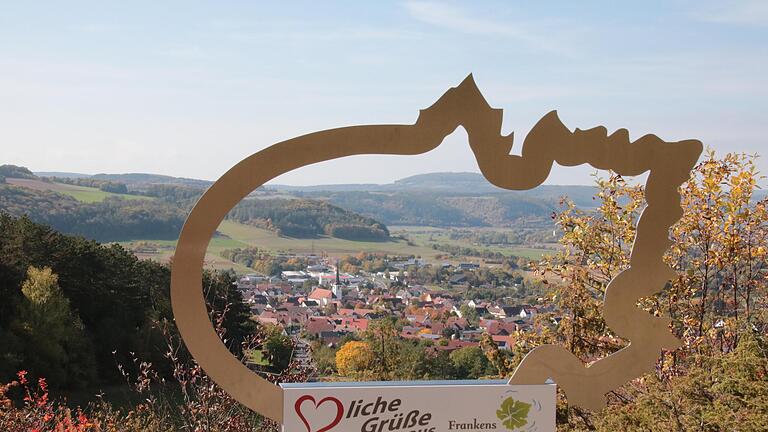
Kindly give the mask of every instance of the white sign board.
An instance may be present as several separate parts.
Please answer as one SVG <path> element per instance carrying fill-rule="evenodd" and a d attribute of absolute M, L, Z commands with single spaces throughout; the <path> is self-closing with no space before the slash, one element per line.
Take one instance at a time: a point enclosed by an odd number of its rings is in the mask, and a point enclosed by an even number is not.
<path fill-rule="evenodd" d="M 283 384 L 284 394 L 284 405 L 283 432 L 439 432 L 462 431 L 484 432 L 497 431 L 530 431 L 555 432 L 556 385 L 509 385 L 504 381 L 443 381 L 438 382 L 374 383 L 319 383 Z"/>

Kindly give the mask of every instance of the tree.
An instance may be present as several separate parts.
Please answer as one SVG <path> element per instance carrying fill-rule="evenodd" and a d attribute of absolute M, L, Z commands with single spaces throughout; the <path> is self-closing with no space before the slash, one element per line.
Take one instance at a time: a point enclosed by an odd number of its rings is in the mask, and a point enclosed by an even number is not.
<path fill-rule="evenodd" d="M 396 369 L 402 365 L 399 359 L 402 346 L 402 342 L 399 337 L 399 329 L 395 317 L 389 317 L 376 320 L 369 324 L 369 328 L 363 333 L 363 338 L 368 344 L 372 351 L 375 360 L 371 369 L 374 379 L 381 380 L 388 380 L 395 379 L 397 375 Z"/>
<path fill-rule="evenodd" d="M 79 235 L 99 241 L 120 241 L 140 238 L 161 239 L 173 239 L 177 238 L 187 213 L 178 206 L 159 200 L 137 199 L 129 200 L 118 197 L 108 197 L 100 202 L 87 203 L 81 202 L 70 196 L 51 191 L 36 190 L 10 185 L 0 185 L 0 208 L 2 212 L 18 217 L 27 216 L 36 222 L 46 224 L 63 233 Z"/>
<path fill-rule="evenodd" d="M 601 414 L 561 409 L 563 424 L 578 429 L 623 430 L 759 430 L 764 423 L 765 350 L 762 340 L 768 331 L 766 260 L 768 248 L 768 201 L 756 199 L 755 192 L 759 178 L 753 156 L 730 154 L 718 159 L 711 151 L 694 169 L 691 178 L 680 188 L 683 216 L 670 230 L 671 246 L 664 259 L 678 273 L 662 293 L 638 301 L 638 306 L 655 315 L 669 315 L 672 320 L 672 331 L 683 340 L 683 347 L 673 352 L 662 352 L 656 374 L 645 376 L 611 393 L 609 409 Z M 606 180 L 597 179 L 599 207 L 591 212 L 578 209 L 572 202 L 564 200 L 565 209 L 555 215 L 555 221 L 563 233 L 560 252 L 535 267 L 551 289 L 547 298 L 554 311 L 536 316 L 534 330 L 517 335 L 513 350 L 516 360 L 536 346 L 546 343 L 562 344 L 587 362 L 606 355 L 625 345 L 605 325 L 601 311 L 606 284 L 619 272 L 627 267 L 637 219 L 645 204 L 643 187 L 628 185 L 620 176 L 612 175 Z M 497 350 L 489 349 L 485 353 L 496 357 Z M 492 364 L 505 365 L 491 358 Z"/>
<path fill-rule="evenodd" d="M 11 165 L 5 164 L 7 165 L 0 165 L 0 175 L 9 178 L 36 179 L 38 178 L 28 168 L 19 166 Z"/>
<path fill-rule="evenodd" d="M 612 173 L 608 179 L 596 178 L 597 196 L 600 205 L 592 213 L 582 210 L 569 200 L 564 201 L 565 209 L 556 215 L 556 224 L 563 232 L 560 242 L 563 247 L 557 254 L 544 260 L 536 268 L 546 276 L 544 283 L 552 279 L 559 281 L 551 289 L 547 297 L 556 307 L 560 320 L 556 327 L 544 326 L 552 332 L 547 334 L 551 341 L 562 345 L 584 360 L 605 356 L 622 347 L 624 342 L 616 338 L 605 324 L 602 313 L 602 301 L 608 283 L 629 265 L 629 255 L 636 231 L 636 224 L 644 204 L 643 186 L 629 186 L 621 176 Z M 543 322 L 552 319 L 550 315 L 542 317 Z"/>
<path fill-rule="evenodd" d="M 170 266 L 150 260 L 140 260 L 131 252 L 116 244 L 104 245 L 78 237 L 64 235 L 24 217 L 14 218 L 0 212 L 0 330 L 0 381 L 11 379 L 19 369 L 26 369 L 34 376 L 49 375 L 52 388 L 66 388 L 80 385 L 80 379 L 67 379 L 62 383 L 57 377 L 75 376 L 66 370 L 78 365 L 90 365 L 79 369 L 93 371 L 100 383 L 110 384 L 124 381 L 115 363 L 123 364 L 129 374 L 137 372 L 133 362 L 134 355 L 155 365 L 168 364 L 164 361 L 167 346 L 163 334 L 163 328 L 176 335 L 169 297 Z M 43 361 L 30 336 L 31 326 L 24 323 L 32 305 L 21 290 L 30 266 L 40 269 L 47 267 L 57 276 L 57 285 L 63 297 L 67 299 L 73 317 L 79 319 L 83 329 L 79 332 L 87 341 L 88 347 L 68 350 L 69 362 L 61 363 Z M 237 354 L 240 349 L 240 342 L 254 331 L 249 309 L 243 302 L 232 275 L 205 271 L 203 281 L 212 315 L 216 320 L 220 319 L 227 343 Z M 166 369 L 159 371 L 167 376 L 173 371 Z M 88 359 L 92 354 L 95 358 L 95 367 Z M 37 333 L 46 336 L 47 331 Z"/>
<path fill-rule="evenodd" d="M 480 347 L 490 363 L 496 370 L 499 376 L 504 377 L 511 375 L 520 360 L 513 357 L 512 353 L 508 351 L 503 351 L 499 349 L 497 344 L 493 340 L 490 334 L 484 333 L 481 338 Z"/>
<path fill-rule="evenodd" d="M 291 362 L 292 356 L 294 349 L 294 345 L 290 337 L 284 335 L 280 327 L 272 325 L 264 326 L 264 331 L 266 335 L 262 348 L 262 357 L 268 361 L 274 371 L 281 373 L 286 370 Z"/>
<path fill-rule="evenodd" d="M 122 194 L 128 194 L 128 189 L 126 185 L 122 183 L 112 182 L 105 182 L 99 186 L 99 189 L 106 192 Z"/>
<path fill-rule="evenodd" d="M 629 388 L 630 403 L 612 405 L 597 417 L 595 423 L 597 430 L 606 431 L 629 430 L 659 430 L 682 431 L 695 430 L 718 431 L 763 431 L 768 423 L 768 357 L 765 337 L 750 331 L 742 334 L 742 340 L 734 351 L 721 356 L 701 355 L 686 374 L 668 379 L 660 379 L 655 376 L 646 377 L 642 385 Z"/>
<path fill-rule="evenodd" d="M 336 354 L 338 350 L 320 341 L 316 341 L 312 343 L 311 356 L 318 373 L 322 376 L 326 376 L 331 375 L 337 372 L 336 367 Z"/>
<path fill-rule="evenodd" d="M 453 365 L 457 379 L 478 379 L 484 376 L 489 375 L 494 373 L 493 368 L 488 359 L 481 348 L 477 346 L 470 346 L 461 348 L 450 353 L 450 359 Z"/>
<path fill-rule="evenodd" d="M 373 351 L 367 342 L 357 341 L 351 341 L 344 344 L 337 352 L 335 357 L 336 363 L 336 368 L 341 376 L 347 376 L 356 378 L 365 376 L 370 370 L 375 358 Z"/>
<path fill-rule="evenodd" d="M 21 290 L 26 300 L 22 312 L 18 318 L 18 324 L 27 338 L 28 360 L 33 364 L 29 366 L 39 374 L 47 377 L 50 381 L 60 385 L 81 386 L 91 383 L 95 375 L 93 352 L 91 346 L 83 333 L 83 325 L 79 318 L 71 309 L 69 301 L 64 295 L 58 284 L 58 277 L 49 267 L 41 268 L 30 266 L 27 272 L 27 278 L 22 285 Z"/>
<path fill-rule="evenodd" d="M 392 368 L 389 374 L 389 379 L 408 380 L 419 380 L 452 379 L 456 377 L 454 366 L 449 356 L 448 351 L 442 350 L 437 350 L 432 342 L 428 340 L 420 340 L 400 340 L 397 349 Z"/>
<path fill-rule="evenodd" d="M 766 319 L 764 309 L 766 298 L 766 280 L 764 275 L 768 250 L 768 215 L 766 199 L 755 201 L 755 193 L 760 177 L 756 170 L 754 157 L 730 153 L 720 160 L 711 151 L 707 158 L 696 167 L 693 178 L 682 188 L 683 205 L 686 209 L 680 221 L 672 230 L 673 245 L 665 260 L 679 273 L 667 296 L 660 298 L 658 304 L 648 304 L 649 310 L 670 314 L 673 319 L 676 334 L 685 340 L 685 350 L 701 354 L 735 349 L 740 333 L 754 325 L 765 331 Z M 677 361 L 673 357 L 671 367 Z"/>
<path fill-rule="evenodd" d="M 237 276 L 232 272 L 212 271 L 205 271 L 203 275 L 203 284 L 207 303 L 211 312 L 217 315 L 213 318 L 221 320 L 221 327 L 225 333 L 223 339 L 230 349 L 238 356 L 242 354 L 241 345 L 246 339 L 256 331 L 256 323 L 250 319 L 251 315 L 249 307 L 244 303 L 241 292 L 237 287 Z"/>
<path fill-rule="evenodd" d="M 476 308 L 470 306 L 466 304 L 461 305 L 459 310 L 461 314 L 462 318 L 466 319 L 472 326 L 477 326 L 480 318 Z"/>

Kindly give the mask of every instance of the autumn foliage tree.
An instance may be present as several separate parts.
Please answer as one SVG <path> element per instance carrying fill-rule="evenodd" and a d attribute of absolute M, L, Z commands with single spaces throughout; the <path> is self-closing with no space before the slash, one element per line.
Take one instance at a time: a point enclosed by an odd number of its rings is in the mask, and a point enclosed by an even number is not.
<path fill-rule="evenodd" d="M 373 351 L 367 342 L 357 341 L 349 341 L 340 348 L 336 354 L 336 369 L 341 376 L 356 377 L 362 377 L 371 367 L 374 361 L 374 355 Z"/>
<path fill-rule="evenodd" d="M 630 251 L 636 232 L 636 223 L 644 204 L 643 187 L 636 185 L 630 185 L 620 176 L 613 174 L 606 178 L 596 178 L 598 207 L 590 211 L 582 210 L 567 198 L 562 201 L 564 209 L 553 217 L 562 234 L 560 241 L 562 247 L 558 253 L 543 260 L 536 268 L 543 277 L 543 281 L 551 287 L 546 298 L 556 312 L 541 315 L 537 321 L 542 332 L 518 334 L 516 350 L 521 354 L 542 343 L 556 343 L 564 346 L 586 362 L 614 352 L 623 346 L 624 342 L 616 337 L 605 324 L 602 312 L 602 302 L 607 285 L 615 276 L 628 267 Z"/>
<path fill-rule="evenodd" d="M 768 248 L 768 223 L 767 202 L 756 198 L 759 177 L 753 155 L 729 154 L 719 159 L 711 151 L 695 168 L 689 181 L 681 187 L 683 217 L 670 230 L 672 245 L 664 259 L 678 274 L 659 295 L 638 301 L 638 306 L 655 315 L 669 315 L 672 319 L 672 331 L 684 342 L 683 347 L 673 352 L 663 352 L 656 373 L 638 379 L 609 395 L 611 403 L 602 413 L 590 413 L 579 410 L 561 410 L 560 427 L 565 430 L 758 430 L 765 425 L 765 390 L 768 386 L 766 367 L 766 256 Z M 602 301 L 608 282 L 628 266 L 637 220 L 645 205 L 643 186 L 630 184 L 618 175 L 612 174 L 606 179 L 597 178 L 597 208 L 592 211 L 579 210 L 571 201 L 564 200 L 564 209 L 553 217 L 562 232 L 562 251 L 539 264 L 537 271 L 551 288 L 547 300 L 555 311 L 537 316 L 536 330 L 516 335 L 515 362 L 537 345 L 550 342 L 562 345 L 586 362 L 608 355 L 626 344 L 605 325 L 602 313 Z"/>
<path fill-rule="evenodd" d="M 678 276 L 664 300 L 666 304 L 657 304 L 657 309 L 670 314 L 674 318 L 676 334 L 686 340 L 682 354 L 692 353 L 707 354 L 732 351 L 736 348 L 740 334 L 751 328 L 765 334 L 766 312 L 766 255 L 768 251 L 768 217 L 766 200 L 755 200 L 758 177 L 753 157 L 730 153 L 719 160 L 711 152 L 707 159 L 697 167 L 693 179 L 682 188 L 684 215 L 672 231 L 673 246 L 667 256 L 667 262 L 677 270 Z"/>

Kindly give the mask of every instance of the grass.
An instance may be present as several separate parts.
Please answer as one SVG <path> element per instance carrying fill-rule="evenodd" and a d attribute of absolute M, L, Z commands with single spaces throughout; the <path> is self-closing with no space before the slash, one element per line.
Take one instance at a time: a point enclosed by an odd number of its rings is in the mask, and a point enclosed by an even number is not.
<path fill-rule="evenodd" d="M 97 188 L 93 188 L 59 183 L 52 183 L 31 179 L 7 179 L 7 183 L 17 186 L 38 190 L 45 190 L 59 193 L 71 196 L 77 200 L 86 203 L 91 203 L 104 201 L 107 197 L 118 197 L 129 200 L 148 199 L 153 199 L 155 198 L 142 196 L 125 194 L 120 194 L 103 191 Z"/>
<path fill-rule="evenodd" d="M 58 190 L 57 192 L 71 196 L 79 201 L 86 203 L 91 203 L 104 201 L 109 195 L 105 192 L 92 188 L 82 188 L 85 189 L 91 189 L 89 190 L 83 190 L 63 189 Z"/>
<path fill-rule="evenodd" d="M 224 270 L 233 269 L 240 273 L 248 273 L 253 271 L 252 269 L 228 260 L 221 256 L 221 252 L 226 249 L 239 248 L 244 248 L 249 246 L 247 244 L 234 239 L 223 237 L 214 237 L 209 244 L 205 259 L 206 267 L 213 269 Z M 177 240 L 163 240 L 140 239 L 131 241 L 119 242 L 122 246 L 133 251 L 140 259 L 151 259 L 160 262 L 168 262 L 173 255 L 175 251 Z"/>
<path fill-rule="evenodd" d="M 465 247 L 481 251 L 487 250 L 493 252 L 497 252 L 507 256 L 517 256 L 532 259 L 540 259 L 545 255 L 550 255 L 556 252 L 556 247 L 553 243 L 553 248 L 537 248 L 514 245 L 487 245 L 473 244 L 466 241 L 456 240 L 450 238 L 450 229 L 437 228 L 433 227 L 403 226 L 390 227 L 390 231 L 395 235 L 403 235 L 415 243 L 427 247 L 433 244 L 444 244 L 461 247 Z M 503 228 L 473 228 L 473 230 L 504 231 L 508 231 L 511 229 Z"/>
<path fill-rule="evenodd" d="M 404 234 L 415 243 L 409 244 L 406 240 L 395 239 L 379 242 L 353 241 L 324 236 L 312 239 L 302 239 L 282 237 L 271 231 L 231 221 L 224 221 L 218 228 L 218 232 L 222 234 L 211 239 L 207 250 L 206 264 L 209 268 L 220 269 L 233 269 L 238 272 L 247 273 L 253 270 L 221 257 L 221 252 L 226 249 L 253 247 L 275 253 L 325 253 L 332 256 L 339 256 L 355 254 L 362 252 L 378 252 L 393 255 L 414 255 L 432 261 L 443 252 L 430 248 L 432 243 L 449 244 L 483 250 L 489 250 L 507 255 L 521 256 L 531 259 L 539 259 L 544 255 L 553 253 L 554 249 L 534 248 L 519 246 L 492 246 L 472 245 L 468 243 L 449 239 L 450 230 L 430 227 L 392 227 L 393 235 Z M 177 240 L 148 240 L 138 239 L 120 244 L 135 251 L 138 257 L 167 262 L 174 253 Z M 148 246 L 147 250 L 140 250 L 140 246 Z"/>
<path fill-rule="evenodd" d="M 510 246 L 506 247 L 496 246 L 491 246 L 493 247 L 481 248 L 490 250 L 494 252 L 499 252 L 507 256 L 513 255 L 530 259 L 541 259 L 544 255 L 553 255 L 556 251 L 552 249 L 537 248 L 533 248 L 517 246 Z"/>
<path fill-rule="evenodd" d="M 238 240 L 230 238 L 217 236 L 217 237 L 212 238 L 208 246 L 208 252 L 219 252 L 226 249 L 239 248 L 244 248 L 250 245 Z M 127 247 L 137 246 L 143 242 L 148 242 L 161 247 L 166 248 L 175 249 L 178 240 L 148 240 L 139 239 L 120 243 Z"/>
<path fill-rule="evenodd" d="M 277 252 L 292 252 L 296 253 L 323 252 L 333 255 L 355 254 L 361 252 L 380 252 L 401 255 L 412 255 L 426 257 L 433 257 L 439 253 L 429 247 L 409 245 L 405 240 L 394 240 L 378 242 L 354 241 L 324 236 L 312 239 L 301 239 L 282 237 L 271 231 L 230 221 L 225 221 L 219 226 L 218 231 L 227 236 L 245 243 L 250 246 Z"/>
<path fill-rule="evenodd" d="M 102 202 L 109 197 L 118 197 L 129 200 L 135 200 L 152 199 L 152 197 L 124 194 L 120 194 L 102 191 L 98 189 L 71 185 L 62 185 L 66 187 L 55 190 L 57 192 L 71 196 L 79 201 L 86 203 Z"/>
<path fill-rule="evenodd" d="M 264 358 L 263 352 L 260 350 L 250 350 L 246 352 L 247 362 L 253 364 L 263 366 L 270 366 L 270 362 Z"/>

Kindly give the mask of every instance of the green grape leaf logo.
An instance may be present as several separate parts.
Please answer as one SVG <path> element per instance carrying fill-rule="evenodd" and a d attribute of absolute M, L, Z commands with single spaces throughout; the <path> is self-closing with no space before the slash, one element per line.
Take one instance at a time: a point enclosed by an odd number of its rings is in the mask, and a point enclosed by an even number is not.
<path fill-rule="evenodd" d="M 496 415 L 502 422 L 507 429 L 512 430 L 523 427 L 527 424 L 527 418 L 532 405 L 521 401 L 517 401 L 511 397 L 507 397 L 502 403 L 500 409 L 496 411 Z"/>

